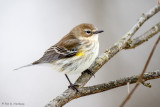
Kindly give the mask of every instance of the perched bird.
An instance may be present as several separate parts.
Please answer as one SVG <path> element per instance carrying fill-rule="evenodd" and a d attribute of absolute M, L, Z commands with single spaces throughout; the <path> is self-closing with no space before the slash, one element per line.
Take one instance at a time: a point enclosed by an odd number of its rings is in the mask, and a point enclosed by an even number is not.
<path fill-rule="evenodd" d="M 84 23 L 75 27 L 65 36 L 57 43 L 49 48 L 49 49 L 45 51 L 43 56 L 38 60 L 28 65 L 15 69 L 16 70 L 25 67 L 33 65 L 42 64 L 50 64 L 53 69 L 60 72 L 64 73 L 68 80 L 72 89 L 76 89 L 77 91 L 77 88 L 75 88 L 74 84 L 71 83 L 67 75 L 68 74 L 73 74 L 80 73 L 84 71 L 90 67 L 90 66 L 95 60 L 97 56 L 99 51 L 99 47 L 98 34 L 102 32 L 103 32 L 103 30 L 99 30 L 92 24 Z"/>

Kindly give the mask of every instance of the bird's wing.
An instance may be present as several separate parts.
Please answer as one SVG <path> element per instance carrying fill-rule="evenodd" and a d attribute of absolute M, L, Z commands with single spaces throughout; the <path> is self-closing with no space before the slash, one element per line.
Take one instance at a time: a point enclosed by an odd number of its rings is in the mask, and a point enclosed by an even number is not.
<path fill-rule="evenodd" d="M 78 50 L 78 48 L 80 45 L 79 40 L 75 39 L 71 39 L 69 40 L 63 41 L 62 43 L 58 43 L 55 45 L 51 47 L 46 51 L 45 52 L 43 56 L 38 60 L 32 63 L 33 64 L 45 63 L 49 63 L 59 59 L 68 58 L 73 56 L 77 54 Z"/>

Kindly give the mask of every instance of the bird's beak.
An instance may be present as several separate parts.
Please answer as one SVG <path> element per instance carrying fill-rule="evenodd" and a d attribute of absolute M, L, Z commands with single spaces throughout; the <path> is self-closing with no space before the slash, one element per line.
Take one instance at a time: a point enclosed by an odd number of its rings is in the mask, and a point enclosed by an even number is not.
<path fill-rule="evenodd" d="M 93 32 L 93 34 L 96 34 L 104 32 L 103 30 L 100 30 Z"/>

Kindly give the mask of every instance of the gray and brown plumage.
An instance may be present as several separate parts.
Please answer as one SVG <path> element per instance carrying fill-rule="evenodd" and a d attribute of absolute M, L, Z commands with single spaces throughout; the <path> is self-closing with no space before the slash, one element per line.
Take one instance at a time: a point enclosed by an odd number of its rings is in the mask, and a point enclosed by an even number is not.
<path fill-rule="evenodd" d="M 48 64 L 56 70 L 65 74 L 73 74 L 82 72 L 88 68 L 93 62 L 97 56 L 98 54 L 99 49 L 98 34 L 99 33 L 104 32 L 101 30 L 98 31 L 96 27 L 95 26 L 91 24 L 84 23 L 75 27 L 65 36 L 57 43 L 49 48 L 50 49 L 46 50 L 44 54 L 40 59 L 36 61 L 31 64 L 22 67 L 24 67 L 33 65 L 44 64 Z M 21 66 L 20 68 L 22 68 Z"/>

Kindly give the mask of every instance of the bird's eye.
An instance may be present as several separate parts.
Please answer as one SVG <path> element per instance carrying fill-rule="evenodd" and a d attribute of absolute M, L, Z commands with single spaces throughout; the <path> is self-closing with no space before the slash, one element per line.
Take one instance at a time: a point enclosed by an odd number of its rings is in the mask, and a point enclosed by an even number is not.
<path fill-rule="evenodd" d="M 88 30 L 87 29 L 86 33 L 89 34 L 92 32 Z"/>

